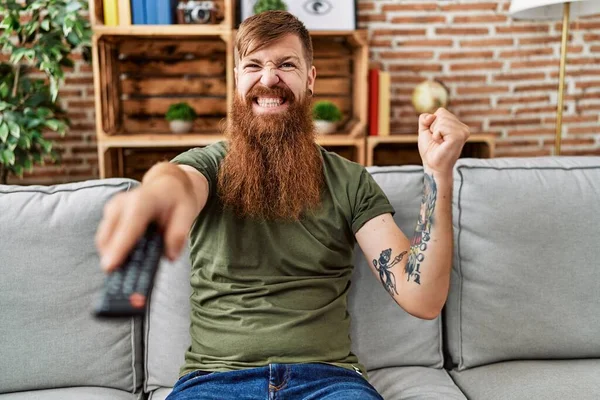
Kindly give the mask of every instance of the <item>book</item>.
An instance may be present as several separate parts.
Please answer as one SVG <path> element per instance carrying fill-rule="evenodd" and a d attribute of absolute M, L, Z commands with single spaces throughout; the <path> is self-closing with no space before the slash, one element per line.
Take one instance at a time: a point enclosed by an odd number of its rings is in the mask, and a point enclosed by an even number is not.
<path fill-rule="evenodd" d="M 118 13 L 117 0 L 103 0 L 104 24 L 107 26 L 118 26 L 119 24 Z"/>
<path fill-rule="evenodd" d="M 169 0 L 156 0 L 157 10 L 158 24 L 169 25 L 174 23 L 174 19 L 175 9 L 177 5 L 177 1 Z"/>
<path fill-rule="evenodd" d="M 166 1 L 164 0 L 145 0 L 146 5 L 145 9 L 146 13 L 146 23 L 149 24 L 153 25 L 158 24 L 158 8 L 157 3 L 160 1 Z"/>
<path fill-rule="evenodd" d="M 128 26 L 132 24 L 131 15 L 131 7 L 130 0 L 118 0 L 118 21 L 120 26 Z"/>
<path fill-rule="evenodd" d="M 379 99 L 378 132 L 380 136 L 390 136 L 390 101 L 391 79 L 389 71 L 379 71 Z"/>
<path fill-rule="evenodd" d="M 369 83 L 368 87 L 369 91 L 369 114 L 368 118 L 369 126 L 369 136 L 378 136 L 378 117 L 379 101 L 379 69 L 375 68 L 369 69 Z"/>
<path fill-rule="evenodd" d="M 132 23 L 135 25 L 146 24 L 146 7 L 145 0 L 131 0 L 131 7 Z"/>

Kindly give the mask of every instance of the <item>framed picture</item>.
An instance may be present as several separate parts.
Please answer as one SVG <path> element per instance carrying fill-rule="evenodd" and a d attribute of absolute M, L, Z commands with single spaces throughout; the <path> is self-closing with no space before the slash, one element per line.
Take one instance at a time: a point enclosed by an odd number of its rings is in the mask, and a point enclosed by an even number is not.
<path fill-rule="evenodd" d="M 355 30 L 357 25 L 357 9 L 356 0 L 283 0 L 287 6 L 288 11 L 302 21 L 308 30 Z M 238 20 L 240 23 L 248 17 L 254 14 L 253 9 L 255 4 L 262 0 L 239 0 L 239 16 Z"/>

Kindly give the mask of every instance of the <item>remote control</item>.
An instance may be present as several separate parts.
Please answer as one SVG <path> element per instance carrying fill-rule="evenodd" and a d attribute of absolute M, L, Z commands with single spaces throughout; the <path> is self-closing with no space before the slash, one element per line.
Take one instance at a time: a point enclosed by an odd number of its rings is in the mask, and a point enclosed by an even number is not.
<path fill-rule="evenodd" d="M 95 315 L 99 317 L 127 317 L 144 315 L 152 288 L 163 250 L 163 239 L 156 224 L 152 223 L 148 227 L 144 235 L 138 241 L 122 265 L 111 272 L 105 279 L 103 291 L 100 300 L 95 309 Z"/>

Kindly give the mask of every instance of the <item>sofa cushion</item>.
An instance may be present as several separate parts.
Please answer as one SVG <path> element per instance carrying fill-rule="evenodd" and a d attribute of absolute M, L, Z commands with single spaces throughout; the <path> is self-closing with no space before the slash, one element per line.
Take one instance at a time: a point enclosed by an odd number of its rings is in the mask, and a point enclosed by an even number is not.
<path fill-rule="evenodd" d="M 49 186 L 0 186 L 0 277 L 0 320 L 1 356 L 0 393 L 72 386 L 97 386 L 119 389 L 134 393 L 142 381 L 141 358 L 141 318 L 109 321 L 96 320 L 92 313 L 104 280 L 94 240 L 105 202 L 112 196 L 133 186 L 135 181 L 120 179 L 110 179 Z"/>
<path fill-rule="evenodd" d="M 148 400 L 165 400 L 167 396 L 171 393 L 172 389 L 170 388 L 160 388 L 162 389 L 158 389 L 151 392 L 148 398 Z"/>
<path fill-rule="evenodd" d="M 440 317 L 433 320 L 422 320 L 407 313 L 393 301 L 371 269 L 358 245 L 356 248 L 351 290 L 349 296 L 349 308 L 352 319 L 351 326 L 352 349 L 368 370 L 390 367 L 411 366 L 419 366 L 441 368 L 443 363 Z M 418 166 L 403 166 L 401 167 L 372 167 L 368 169 L 388 197 L 396 212 L 394 218 L 403 233 L 410 239 L 413 235 L 417 220 L 423 191 L 423 168 Z"/>
<path fill-rule="evenodd" d="M 530 400 L 534 399 L 555 400 L 596 400 L 600 398 L 600 359 L 583 359 L 579 360 L 516 361 L 503 362 L 479 367 L 460 372 L 452 371 L 451 376 L 469 399 L 501 400 Z"/>
<path fill-rule="evenodd" d="M 191 342 L 189 331 L 190 325 L 190 302 L 189 298 L 191 293 L 190 276 L 189 242 L 179 259 L 174 262 L 170 262 L 163 258 L 158 270 L 145 323 L 145 339 L 146 343 L 145 356 L 145 372 L 146 378 L 143 391 L 147 392 L 160 387 L 172 387 L 178 378 L 180 368 L 184 363 L 184 355 Z"/>
<path fill-rule="evenodd" d="M 35 390 L 23 392 L 17 392 L 0 395 L 0 400 L 138 400 L 142 397 L 121 390 L 95 387 L 80 387 L 76 388 L 51 389 L 43 390 Z"/>
<path fill-rule="evenodd" d="M 425 367 L 397 367 L 393 368 L 384 368 L 370 372 L 370 382 L 378 391 L 384 399 L 391 400 L 395 399 L 412 400 L 466 400 L 465 396 L 455 384 L 445 370 Z"/>
<path fill-rule="evenodd" d="M 600 272 L 598 261 L 600 198 L 600 157 L 545 157 L 530 159 L 459 160 L 456 166 L 453 217 L 455 232 L 455 252 L 450 295 L 445 310 L 450 353 L 459 370 L 499 361 L 534 359 L 567 359 L 600 357 L 600 294 L 598 287 Z"/>

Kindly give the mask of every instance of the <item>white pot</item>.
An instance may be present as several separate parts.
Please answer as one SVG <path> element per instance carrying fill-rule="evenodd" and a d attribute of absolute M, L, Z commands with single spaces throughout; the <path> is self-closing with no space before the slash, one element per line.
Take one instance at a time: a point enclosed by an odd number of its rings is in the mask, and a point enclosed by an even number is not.
<path fill-rule="evenodd" d="M 329 134 L 334 133 L 337 129 L 337 123 L 335 122 L 320 120 L 314 120 L 314 125 L 318 134 Z"/>
<path fill-rule="evenodd" d="M 175 120 L 173 120 L 169 122 L 170 129 L 172 133 L 180 134 L 181 133 L 186 133 L 190 131 L 192 129 L 193 125 L 193 121 Z"/>

